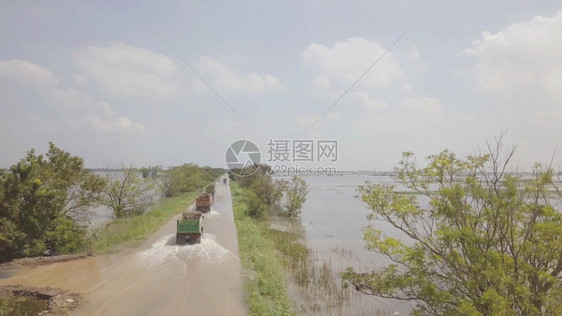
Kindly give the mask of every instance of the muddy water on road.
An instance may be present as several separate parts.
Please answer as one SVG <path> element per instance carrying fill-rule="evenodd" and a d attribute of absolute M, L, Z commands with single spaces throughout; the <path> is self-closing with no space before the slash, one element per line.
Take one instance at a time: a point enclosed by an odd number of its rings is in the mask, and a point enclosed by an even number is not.
<path fill-rule="evenodd" d="M 244 302 L 240 262 L 238 258 L 236 232 L 232 215 L 230 191 L 227 185 L 217 184 L 214 209 L 210 214 L 206 214 L 203 223 L 205 231 L 201 244 L 179 246 L 175 244 L 175 218 L 168 222 L 139 248 L 126 250 L 120 253 L 95 257 L 16 271 L 12 277 L 0 280 L 0 284 L 17 284 L 41 287 L 50 286 L 84 294 L 88 302 L 74 313 L 78 315 L 243 315 L 247 314 Z"/>

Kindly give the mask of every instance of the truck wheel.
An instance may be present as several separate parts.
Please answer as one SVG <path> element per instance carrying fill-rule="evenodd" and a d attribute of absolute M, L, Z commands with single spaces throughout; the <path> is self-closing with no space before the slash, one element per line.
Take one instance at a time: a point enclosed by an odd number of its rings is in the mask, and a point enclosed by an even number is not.
<path fill-rule="evenodd" d="M 176 237 L 176 243 L 180 245 L 181 245 L 185 244 L 186 240 L 185 241 L 185 236 L 182 234 L 177 234 Z"/>

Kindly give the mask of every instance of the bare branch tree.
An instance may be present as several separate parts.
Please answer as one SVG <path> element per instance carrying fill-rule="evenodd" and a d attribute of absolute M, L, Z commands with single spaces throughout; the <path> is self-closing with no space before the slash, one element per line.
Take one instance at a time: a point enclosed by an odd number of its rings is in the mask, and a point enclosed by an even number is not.
<path fill-rule="evenodd" d="M 142 214 L 148 207 L 150 203 L 154 200 L 157 195 L 156 185 L 153 179 L 149 178 L 143 178 L 140 171 L 132 166 L 125 166 L 122 162 L 118 170 L 107 168 L 105 173 L 106 185 L 103 191 L 103 195 L 101 203 L 109 207 L 114 213 L 114 217 L 125 217 Z"/>

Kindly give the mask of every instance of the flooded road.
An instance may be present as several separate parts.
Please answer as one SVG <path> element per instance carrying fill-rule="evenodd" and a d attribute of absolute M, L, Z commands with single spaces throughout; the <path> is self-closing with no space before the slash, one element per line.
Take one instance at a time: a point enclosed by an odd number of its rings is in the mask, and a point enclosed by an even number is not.
<path fill-rule="evenodd" d="M 175 244 L 176 216 L 165 224 L 140 247 L 126 250 L 115 254 L 92 257 L 87 259 L 60 263 L 15 271 L 11 277 L 0 280 L 0 285 L 13 284 L 41 287 L 49 286 L 83 294 L 88 302 L 79 309 L 74 311 L 73 315 L 246 315 L 243 292 L 243 284 L 239 259 L 236 232 L 233 218 L 231 197 L 228 185 L 217 182 L 214 209 L 203 219 L 204 233 L 201 244 L 179 246 Z"/>

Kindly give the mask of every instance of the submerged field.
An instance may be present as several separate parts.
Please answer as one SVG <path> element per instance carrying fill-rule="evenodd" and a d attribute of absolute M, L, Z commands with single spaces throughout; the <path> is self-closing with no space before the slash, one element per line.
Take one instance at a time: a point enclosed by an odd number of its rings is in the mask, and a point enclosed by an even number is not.
<path fill-rule="evenodd" d="M 235 219 L 238 233 L 240 256 L 246 276 L 246 290 L 250 314 L 257 315 L 393 315 L 395 310 L 387 304 L 383 304 L 375 298 L 358 294 L 354 290 L 342 288 L 340 274 L 347 266 L 369 268 L 371 263 L 362 260 L 353 247 L 349 250 L 337 246 L 342 244 L 335 236 L 340 237 L 341 229 L 333 229 L 331 237 L 320 238 L 332 243 L 333 247 L 319 247 L 314 243 L 308 244 L 307 233 L 314 237 L 319 231 L 315 232 L 310 224 L 303 224 L 302 219 L 309 218 L 310 209 L 303 208 L 303 218 L 292 219 L 281 217 L 269 217 L 264 220 L 257 220 L 247 215 L 247 206 L 244 200 L 244 189 L 231 182 L 233 195 Z M 331 231 L 327 230 L 324 233 L 329 235 Z M 317 220 L 326 220 L 320 216 Z"/>

